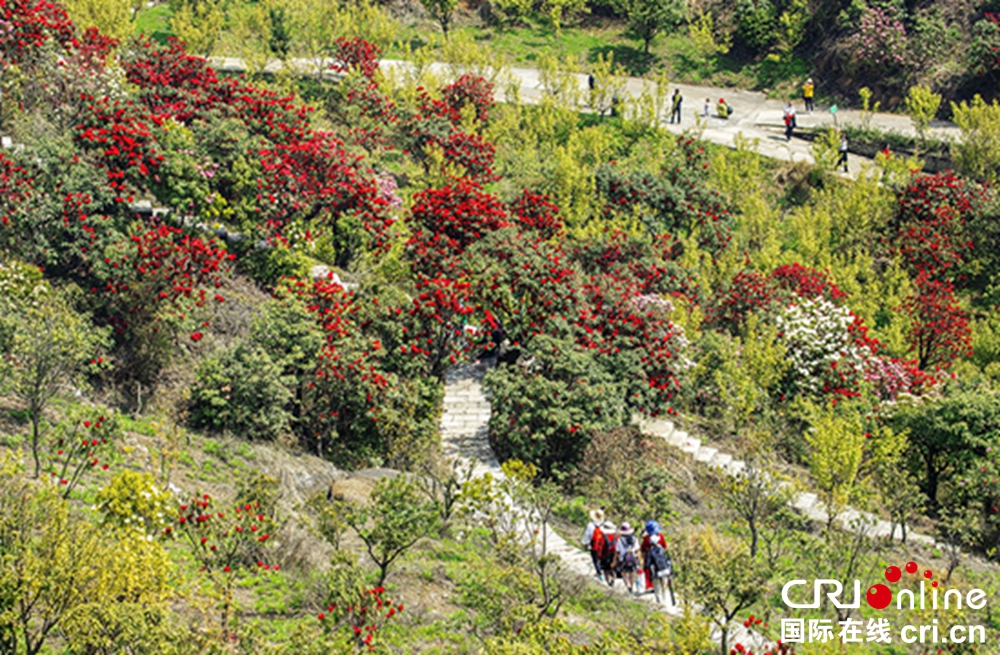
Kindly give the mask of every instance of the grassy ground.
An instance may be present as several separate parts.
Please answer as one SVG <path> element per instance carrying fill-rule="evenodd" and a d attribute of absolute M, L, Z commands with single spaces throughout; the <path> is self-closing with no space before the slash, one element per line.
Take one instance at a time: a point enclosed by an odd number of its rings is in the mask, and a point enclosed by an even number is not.
<path fill-rule="evenodd" d="M 173 35 L 170 26 L 171 8 L 166 4 L 161 4 L 151 8 L 144 8 L 136 18 L 133 24 L 133 33 L 146 35 L 164 44 L 168 37 Z"/>

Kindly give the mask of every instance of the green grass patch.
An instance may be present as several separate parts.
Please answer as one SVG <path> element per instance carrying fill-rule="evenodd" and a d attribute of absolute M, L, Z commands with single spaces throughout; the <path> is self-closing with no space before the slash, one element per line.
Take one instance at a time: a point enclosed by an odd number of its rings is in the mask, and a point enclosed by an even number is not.
<path fill-rule="evenodd" d="M 172 16 L 172 11 L 168 4 L 160 4 L 150 8 L 144 8 L 138 15 L 133 23 L 133 34 L 140 35 L 145 35 L 165 45 L 169 36 L 174 36 L 170 24 L 170 20 Z"/>

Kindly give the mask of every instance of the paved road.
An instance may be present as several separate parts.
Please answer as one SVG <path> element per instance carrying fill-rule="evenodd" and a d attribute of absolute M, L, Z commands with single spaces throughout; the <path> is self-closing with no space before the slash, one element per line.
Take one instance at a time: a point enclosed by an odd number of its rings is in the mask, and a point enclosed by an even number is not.
<path fill-rule="evenodd" d="M 664 125 L 670 131 L 677 134 L 696 126 L 695 116 L 702 112 L 705 99 L 710 99 L 713 115 L 717 100 L 723 97 L 735 112 L 729 120 L 712 115 L 707 117 L 702 139 L 733 148 L 738 134 L 758 142 L 759 153 L 780 160 L 813 162 L 809 140 L 794 138 L 788 143 L 784 136 L 783 113 L 784 101 L 770 99 L 760 92 L 725 88 L 678 84 L 671 87 L 679 89 L 684 100 L 682 107 L 682 121 L 680 125 Z M 510 68 L 494 76 L 500 79 L 507 71 L 520 85 L 520 95 L 525 102 L 537 102 L 545 93 L 538 69 Z M 899 114 L 878 113 L 872 117 L 871 127 L 911 135 L 917 134 L 909 118 Z M 834 119 L 825 106 L 810 114 L 804 113 L 803 102 L 795 102 L 798 126 L 802 128 L 834 125 Z M 959 139 L 960 132 L 955 124 L 944 121 L 934 121 L 929 132 L 936 138 Z M 305 73 L 314 74 L 319 69 L 328 69 L 333 60 L 323 60 L 318 68 L 317 61 L 296 59 L 287 64 Z M 228 72 L 242 72 L 245 68 L 242 60 L 234 58 L 210 58 L 210 63 L 218 69 Z M 841 108 L 836 114 L 836 124 L 861 125 L 860 111 Z M 626 91 L 634 97 L 639 95 L 650 82 L 642 78 L 626 78 Z M 454 76 L 454 66 L 438 62 L 429 65 L 429 70 L 439 77 L 449 78 Z M 384 69 L 401 72 L 411 67 L 410 62 L 386 59 L 381 61 Z M 849 158 L 849 176 L 854 177 L 868 158 L 852 154 Z M 581 97 L 586 97 L 587 79 L 586 74 L 575 74 Z M 281 68 L 281 62 L 272 59 L 265 70 L 275 71 Z M 503 99 L 503 92 L 498 84 L 498 99 Z M 337 77 L 328 72 L 326 77 Z"/>

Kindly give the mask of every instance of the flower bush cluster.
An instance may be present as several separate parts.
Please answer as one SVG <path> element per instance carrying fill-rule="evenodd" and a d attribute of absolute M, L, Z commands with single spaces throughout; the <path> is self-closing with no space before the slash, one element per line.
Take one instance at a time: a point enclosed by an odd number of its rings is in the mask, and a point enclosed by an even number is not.
<path fill-rule="evenodd" d="M 906 63 L 908 54 L 908 35 L 896 8 L 892 6 L 865 7 L 859 19 L 857 31 L 849 40 L 854 57 L 863 64 L 871 68 L 895 66 L 901 66 Z"/>
<path fill-rule="evenodd" d="M 378 633 L 391 619 L 404 611 L 404 605 L 388 598 L 384 586 L 360 590 L 355 600 L 351 604 L 334 603 L 327 606 L 324 612 L 319 613 L 317 617 L 326 633 L 344 633 L 357 650 L 375 650 L 375 641 Z"/>

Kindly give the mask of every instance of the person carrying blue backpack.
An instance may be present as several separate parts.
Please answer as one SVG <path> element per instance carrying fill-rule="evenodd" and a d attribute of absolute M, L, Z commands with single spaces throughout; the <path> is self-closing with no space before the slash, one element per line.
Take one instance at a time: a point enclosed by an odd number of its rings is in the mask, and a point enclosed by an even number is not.
<path fill-rule="evenodd" d="M 655 520 L 649 519 L 645 525 L 645 535 L 640 548 L 643 558 L 643 565 L 646 581 L 646 590 L 653 589 L 657 603 L 662 603 L 664 598 L 664 590 L 672 573 L 672 564 L 666 551 L 667 544 L 658 524 Z M 671 587 L 670 592 L 673 600 L 673 591 Z"/>

